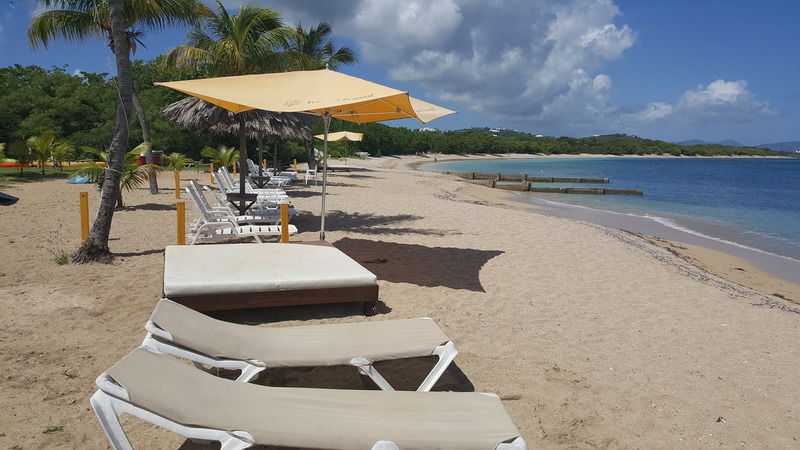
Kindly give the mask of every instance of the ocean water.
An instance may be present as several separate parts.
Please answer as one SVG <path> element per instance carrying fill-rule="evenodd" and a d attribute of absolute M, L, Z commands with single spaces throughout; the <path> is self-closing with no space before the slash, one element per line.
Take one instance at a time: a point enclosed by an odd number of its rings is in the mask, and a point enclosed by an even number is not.
<path fill-rule="evenodd" d="M 674 239 L 677 233 L 745 251 L 774 257 L 769 264 L 780 266 L 783 260 L 792 272 L 800 260 L 800 159 L 722 158 L 620 158 L 554 158 L 511 160 L 479 160 L 426 164 L 422 170 L 516 174 L 525 173 L 531 176 L 560 177 L 611 178 L 610 184 L 535 183 L 541 187 L 574 186 L 645 190 L 644 196 L 610 195 L 574 195 L 519 192 L 519 199 L 547 208 L 555 215 L 578 218 L 626 228 L 626 224 L 649 223 L 656 225 L 646 230 L 631 229 L 657 235 L 653 230 L 667 229 L 672 231 L 659 237 Z M 784 278 L 800 280 L 800 274 L 787 273 L 782 274 Z M 609 217 L 602 220 L 592 220 L 599 217 Z M 691 239 L 679 239 L 690 243 Z"/>

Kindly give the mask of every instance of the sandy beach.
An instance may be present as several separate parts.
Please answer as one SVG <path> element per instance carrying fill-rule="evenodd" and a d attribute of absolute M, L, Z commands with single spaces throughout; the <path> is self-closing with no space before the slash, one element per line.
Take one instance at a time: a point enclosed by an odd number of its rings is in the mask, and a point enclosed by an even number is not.
<path fill-rule="evenodd" d="M 765 273 L 725 255 L 595 225 L 538 214 L 533 206 L 514 203 L 506 193 L 467 184 L 446 176 L 411 169 L 421 159 L 409 156 L 347 161 L 359 171 L 329 173 L 328 240 L 377 275 L 380 287 L 379 315 L 363 318 L 358 305 L 311 306 L 236 312 L 219 316 L 228 320 L 277 326 L 431 316 L 456 344 L 461 352 L 436 388 L 440 390 L 472 390 L 498 393 L 531 448 L 700 448 L 723 447 L 795 448 L 800 445 L 800 391 L 796 388 L 800 349 L 794 344 L 800 332 L 800 287 L 788 283 L 779 291 Z M 95 377 L 140 343 L 144 335 L 143 325 L 160 295 L 164 247 L 175 242 L 175 214 L 171 172 L 160 175 L 162 194 L 152 197 L 145 188 L 125 193 L 126 209 L 115 214 L 110 245 L 118 257 L 112 265 L 56 265 L 53 257 L 79 246 L 78 192 L 88 190 L 92 215 L 99 196 L 93 186 L 67 184 L 60 180 L 11 185 L 3 190 L 22 199 L 16 205 L 0 207 L 0 356 L 5 370 L 0 381 L 0 398 L 6 409 L 0 417 L 0 448 L 108 448 L 107 442 L 89 406 Z M 258 382 L 282 386 L 306 386 L 363 389 L 362 382 L 353 368 L 274 371 Z M 288 192 L 300 214 L 294 222 L 301 232 L 293 240 L 318 239 L 320 187 L 299 185 Z M 135 448 L 207 448 L 133 418 L 123 422 Z M 430 360 L 388 362 L 378 367 L 397 387 L 411 387 L 425 374 Z M 208 174 L 186 171 L 182 177 L 208 183 Z M 196 212 L 188 205 L 190 220 Z"/>

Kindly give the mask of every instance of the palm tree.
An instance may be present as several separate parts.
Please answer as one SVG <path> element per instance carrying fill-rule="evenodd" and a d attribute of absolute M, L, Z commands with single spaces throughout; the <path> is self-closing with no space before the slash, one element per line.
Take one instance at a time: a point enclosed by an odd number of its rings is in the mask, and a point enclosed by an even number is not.
<path fill-rule="evenodd" d="M 293 70 L 316 70 L 326 68 L 336 70 L 340 64 L 354 64 L 357 60 L 352 50 L 346 46 L 335 51 L 332 39 L 328 36 L 333 32 L 330 24 L 324 21 L 306 31 L 300 23 L 284 44 L 291 55 Z"/>
<path fill-rule="evenodd" d="M 44 134 L 40 136 L 33 136 L 27 139 L 26 142 L 29 150 L 31 154 L 37 161 L 43 177 L 45 176 L 45 163 L 51 158 L 53 149 L 55 145 L 55 136 L 51 134 Z"/>
<path fill-rule="evenodd" d="M 216 167 L 228 167 L 232 168 L 238 159 L 239 157 L 239 151 L 236 149 L 222 145 L 218 148 L 206 147 L 201 150 L 201 156 L 209 158 L 213 162 Z"/>
<path fill-rule="evenodd" d="M 193 160 L 182 153 L 175 152 L 168 155 L 163 155 L 161 158 L 162 166 L 169 170 L 176 171 L 180 171 L 185 168 L 188 163 L 192 163 Z"/>
<path fill-rule="evenodd" d="M 243 5 L 235 15 L 230 15 L 221 2 L 217 0 L 217 12 L 206 17 L 187 34 L 185 45 L 173 48 L 167 55 L 167 64 L 171 66 L 189 66 L 206 72 L 211 75 L 221 76 L 282 71 L 289 68 L 287 55 L 281 51 L 282 45 L 291 34 L 292 30 L 283 26 L 280 16 L 275 12 L 269 9 L 251 5 Z"/>
<path fill-rule="evenodd" d="M 105 38 L 108 42 L 109 48 L 114 52 L 114 40 L 111 27 L 110 4 L 109 0 L 35 0 L 50 9 L 35 16 L 31 21 L 28 32 L 29 42 L 33 48 L 40 46 L 47 47 L 51 40 L 58 38 L 74 41 L 82 41 L 88 38 Z M 139 45 L 144 46 L 141 38 L 144 32 L 134 28 L 141 27 L 153 30 L 161 29 L 169 25 L 180 24 L 194 24 L 200 16 L 209 14 L 210 10 L 198 0 L 123 0 L 123 23 L 125 39 L 131 52 L 134 53 Z M 149 132 L 144 111 L 138 98 L 134 92 L 132 100 L 142 131 L 142 137 L 145 142 L 150 142 Z M 158 190 L 156 178 L 151 178 L 151 193 L 156 194 Z M 148 149 L 146 153 L 147 163 L 152 164 L 152 152 Z"/>
<path fill-rule="evenodd" d="M 116 124 L 109 151 L 104 183 L 101 191 L 99 207 L 89 234 L 70 260 L 74 263 L 101 262 L 111 262 L 113 258 L 108 245 L 109 236 L 116 204 L 121 192 L 120 182 L 129 136 L 128 119 L 132 114 L 133 81 L 130 57 L 130 45 L 125 34 L 125 0 L 108 0 L 111 34 L 113 38 L 115 59 L 117 72 L 117 86 L 119 97 L 115 121 Z"/>
<path fill-rule="evenodd" d="M 138 146 L 125 154 L 124 162 L 120 177 L 120 184 L 121 188 L 118 192 L 115 208 L 120 210 L 123 206 L 122 189 L 129 191 L 135 188 L 141 187 L 143 183 L 158 173 L 161 169 L 158 165 L 148 164 L 142 165 L 138 165 L 137 160 L 141 150 Z M 101 164 L 94 162 L 88 165 L 76 169 L 69 175 L 88 176 L 90 182 L 97 182 L 101 190 L 106 181 L 106 167 L 109 160 L 109 151 L 102 151 L 88 147 L 82 147 L 82 150 L 93 155 L 105 164 Z"/>
<path fill-rule="evenodd" d="M 341 64 L 354 64 L 357 60 L 353 51 L 346 46 L 336 50 L 332 41 L 329 37 L 332 32 L 331 25 L 323 21 L 315 27 L 310 28 L 306 31 L 299 23 L 284 44 L 290 57 L 292 70 L 316 70 L 326 68 L 336 70 Z M 317 167 L 317 161 L 313 152 L 314 148 L 311 141 L 307 140 L 305 144 L 308 163 L 314 163 L 313 169 Z"/>
<path fill-rule="evenodd" d="M 58 166 L 59 170 L 63 170 L 62 162 L 71 157 L 75 149 L 69 143 L 61 141 L 63 142 L 56 142 L 53 147 L 51 152 L 51 156 L 54 164 Z"/>

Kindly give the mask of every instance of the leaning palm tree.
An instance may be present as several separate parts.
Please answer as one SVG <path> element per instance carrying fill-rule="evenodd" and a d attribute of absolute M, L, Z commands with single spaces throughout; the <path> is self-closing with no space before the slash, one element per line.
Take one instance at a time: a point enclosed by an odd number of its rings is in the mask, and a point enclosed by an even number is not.
<path fill-rule="evenodd" d="M 28 32 L 29 43 L 35 48 L 39 46 L 47 47 L 50 42 L 57 38 L 74 41 L 82 41 L 89 38 L 105 38 L 112 52 L 114 51 L 114 39 L 112 35 L 109 0 L 34 0 L 47 8 L 53 8 L 36 15 L 31 21 Z M 134 53 L 139 45 L 144 46 L 142 40 L 143 32 L 139 28 L 157 30 L 173 24 L 194 24 L 200 16 L 209 14 L 210 10 L 198 0 L 123 0 L 123 22 L 125 37 L 130 51 Z M 149 132 L 144 111 L 138 98 L 134 92 L 133 103 L 142 131 L 142 137 L 145 142 L 150 142 Z M 152 178 L 150 182 L 151 193 L 156 194 L 158 190 L 156 178 Z M 152 164 L 152 152 L 148 149 L 146 153 L 147 163 Z"/>
<path fill-rule="evenodd" d="M 37 162 L 43 177 L 45 176 L 45 170 L 46 162 L 51 158 L 53 149 L 55 145 L 55 136 L 51 134 L 45 134 L 38 136 L 32 136 L 26 140 L 27 145 L 30 152 L 33 157 Z"/>
<path fill-rule="evenodd" d="M 293 70 L 316 70 L 324 68 L 335 70 L 342 64 L 354 64 L 357 60 L 352 50 L 346 46 L 335 50 L 333 42 L 329 37 L 332 32 L 332 26 L 324 21 L 306 30 L 299 23 L 284 44 L 290 55 Z"/>
<path fill-rule="evenodd" d="M 273 72 L 287 70 L 289 66 L 288 55 L 281 51 L 282 45 L 291 34 L 293 29 L 284 27 L 278 14 L 269 9 L 251 5 L 243 5 L 236 14 L 231 16 L 219 0 L 217 0 L 217 12 L 206 17 L 187 34 L 185 45 L 175 47 L 168 53 L 166 63 L 171 66 L 189 66 L 215 76 L 240 75 L 254 73 Z"/>
<path fill-rule="evenodd" d="M 123 206 L 122 189 L 129 191 L 135 188 L 141 187 L 148 179 L 156 175 L 161 169 L 158 165 L 148 164 L 138 166 L 137 159 L 140 153 L 140 148 L 138 147 L 126 153 L 120 177 L 120 184 L 121 188 L 118 192 L 115 208 L 120 210 Z M 88 147 L 81 147 L 84 152 L 94 155 L 100 161 L 75 169 L 70 176 L 87 176 L 90 182 L 96 182 L 101 190 L 106 181 L 106 167 L 109 160 L 109 151 L 103 151 Z"/>

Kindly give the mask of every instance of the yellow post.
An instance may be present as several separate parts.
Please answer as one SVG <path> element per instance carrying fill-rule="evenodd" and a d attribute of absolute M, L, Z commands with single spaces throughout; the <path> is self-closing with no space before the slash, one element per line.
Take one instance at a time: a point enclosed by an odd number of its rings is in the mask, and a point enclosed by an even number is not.
<path fill-rule="evenodd" d="M 267 160 L 265 159 L 264 158 L 262 162 L 262 166 L 265 170 L 267 167 Z"/>
<path fill-rule="evenodd" d="M 214 176 L 214 164 L 212 161 L 210 164 L 210 183 L 213 184 L 214 184 L 215 181 Z"/>
<path fill-rule="evenodd" d="M 175 182 L 175 198 L 180 200 L 181 196 L 181 192 L 180 175 L 180 171 L 176 171 L 174 172 Z"/>
<path fill-rule="evenodd" d="M 288 215 L 288 204 L 284 203 L 280 205 L 281 223 L 281 242 L 286 243 L 290 242 L 289 241 L 288 221 L 289 223 Z"/>
<path fill-rule="evenodd" d="M 297 162 L 295 158 L 293 161 L 294 171 L 296 175 L 298 173 Z"/>
<path fill-rule="evenodd" d="M 88 201 L 88 192 L 80 192 L 80 207 L 81 229 L 81 240 L 83 241 L 87 239 L 89 234 L 89 224 Z"/>
<path fill-rule="evenodd" d="M 237 165 L 235 161 L 232 165 L 233 169 L 233 175 L 236 176 L 237 174 Z"/>
<path fill-rule="evenodd" d="M 177 245 L 185 245 L 185 202 L 181 201 L 176 202 L 177 210 L 177 229 L 176 227 L 177 235 Z"/>

